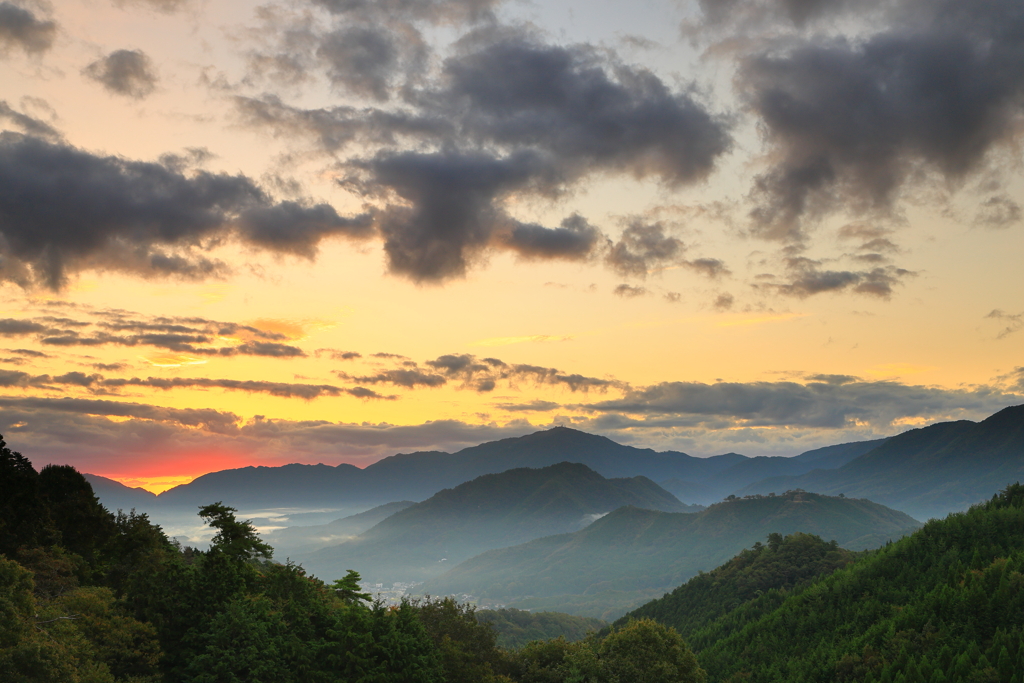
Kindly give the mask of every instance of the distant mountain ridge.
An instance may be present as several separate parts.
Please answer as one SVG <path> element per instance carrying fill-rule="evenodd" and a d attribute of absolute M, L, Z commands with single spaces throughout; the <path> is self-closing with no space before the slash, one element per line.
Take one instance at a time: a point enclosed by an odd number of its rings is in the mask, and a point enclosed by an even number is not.
<path fill-rule="evenodd" d="M 210 473 L 153 497 L 139 497 L 109 479 L 98 485 L 99 476 L 91 479 L 105 505 L 113 509 L 135 507 L 146 510 L 173 507 L 191 509 L 218 500 L 239 509 L 261 508 L 322 507 L 365 509 L 397 500 L 424 500 L 442 489 L 453 487 L 480 476 L 522 467 L 537 468 L 564 462 L 578 462 L 609 478 L 644 476 L 656 482 L 684 481 L 693 487 L 694 495 L 684 502 L 707 504 L 769 475 L 804 473 L 817 466 L 810 456 L 849 459 L 874 446 L 875 442 L 826 447 L 791 458 L 750 458 L 736 453 L 700 458 L 674 451 L 660 452 L 618 444 L 607 438 L 564 427 L 557 427 L 523 436 L 485 443 L 452 453 L 434 451 L 393 455 L 361 469 L 347 463 L 336 466 L 292 464 L 278 467 L 253 466 Z"/>
<path fill-rule="evenodd" d="M 638 597 L 676 587 L 702 570 L 710 570 L 771 533 L 787 535 L 798 532 L 814 534 L 852 550 L 876 547 L 922 526 L 906 514 L 867 500 L 826 496 L 800 491 L 790 491 L 783 495 L 735 499 L 716 504 L 699 513 L 678 514 L 627 507 L 616 510 L 581 531 L 538 539 L 518 546 L 489 551 L 462 563 L 421 587 L 427 594 L 467 593 L 519 607 L 524 598 L 534 598 L 529 606 L 573 612 L 571 596 L 593 595 L 606 591 L 634 591 Z M 606 619 L 607 613 L 577 612 Z"/>
<path fill-rule="evenodd" d="M 766 479 L 748 486 L 739 493 L 763 493 L 797 487 L 828 494 L 843 493 L 851 496 L 864 497 L 905 511 L 920 519 L 939 517 L 953 511 L 964 510 L 1011 483 L 1024 480 L 1024 405 L 1004 409 L 980 422 L 960 421 L 940 423 L 909 431 L 891 438 L 881 445 L 833 470 L 817 470 L 797 476 L 783 476 Z"/>
<path fill-rule="evenodd" d="M 396 512 L 353 540 L 294 558 L 313 574 L 327 580 L 342 577 L 348 569 L 355 569 L 371 582 L 419 581 L 441 573 L 448 567 L 489 549 L 513 545 L 544 536 L 576 530 L 609 512 L 625 505 L 637 505 L 656 510 L 679 512 L 692 509 L 645 477 L 607 479 L 582 464 L 565 462 L 543 468 L 517 468 L 497 474 L 484 475 L 451 489 L 442 490 L 427 500 Z"/>

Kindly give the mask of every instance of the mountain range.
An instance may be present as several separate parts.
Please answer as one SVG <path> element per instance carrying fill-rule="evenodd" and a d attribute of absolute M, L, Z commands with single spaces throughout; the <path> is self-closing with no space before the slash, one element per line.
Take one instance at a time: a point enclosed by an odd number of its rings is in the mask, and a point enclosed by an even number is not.
<path fill-rule="evenodd" d="M 466 561 L 423 585 L 422 591 L 429 594 L 470 593 L 488 601 L 520 607 L 543 608 L 603 618 L 621 606 L 624 592 L 637 604 L 645 597 L 666 591 L 702 571 L 709 570 L 772 533 L 787 534 L 802 532 L 818 535 L 851 550 L 877 547 L 919 528 L 921 524 L 906 514 L 870 501 L 791 490 L 785 494 L 731 499 L 696 513 L 671 513 L 633 507 L 621 507 L 578 532 L 540 538 L 517 546 L 492 550 Z M 608 593 L 607 600 L 594 599 L 602 593 Z"/>
<path fill-rule="evenodd" d="M 905 432 L 835 469 L 813 471 L 797 476 L 777 476 L 754 483 L 740 490 L 740 494 L 762 493 L 798 488 L 829 494 L 842 493 L 851 496 L 861 496 L 902 510 L 919 519 L 939 518 L 952 511 L 964 510 L 1012 482 L 1024 480 L 1024 405 L 1004 409 L 980 422 L 962 421 L 939 423 Z"/>
<path fill-rule="evenodd" d="M 442 490 L 423 502 L 403 508 L 350 541 L 294 557 L 308 571 L 328 581 L 342 576 L 352 568 L 369 581 L 386 583 L 421 581 L 486 550 L 514 545 L 537 538 L 578 530 L 613 510 L 630 505 L 658 511 L 679 512 L 701 508 L 685 505 L 646 477 L 606 479 L 583 464 L 566 462 L 542 468 L 517 468 L 497 474 L 483 475 L 451 489 Z"/>
<path fill-rule="evenodd" d="M 92 474 L 86 476 L 105 505 L 112 510 L 136 508 L 143 512 L 175 508 L 191 510 L 217 500 L 241 510 L 254 509 L 330 507 L 337 509 L 363 510 L 398 500 L 423 501 L 440 490 L 456 486 L 485 474 L 494 474 L 521 467 L 539 468 L 563 462 L 578 462 L 609 478 L 644 476 L 658 483 L 685 502 L 706 505 L 768 476 L 802 474 L 818 467 L 835 467 L 869 451 L 881 441 L 860 442 L 820 448 L 794 457 L 749 457 L 734 453 L 701 458 L 674 451 L 662 452 L 622 445 L 606 438 L 561 426 L 524 436 L 485 443 L 450 453 L 432 451 L 393 455 L 361 469 L 347 463 L 336 466 L 292 464 L 277 467 L 253 466 L 210 473 L 156 495 Z"/>

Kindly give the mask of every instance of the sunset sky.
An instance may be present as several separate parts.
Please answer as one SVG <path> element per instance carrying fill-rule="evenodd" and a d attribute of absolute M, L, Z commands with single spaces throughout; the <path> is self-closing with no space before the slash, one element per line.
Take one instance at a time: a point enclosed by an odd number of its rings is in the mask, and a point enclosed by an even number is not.
<path fill-rule="evenodd" d="M 1024 400 L 1024 158 L 1024 7 L 1019 0 L 585 0 L 297 0 L 265 3 L 234 0 L 0 0 L 0 435 L 39 466 L 52 461 L 157 491 L 210 471 L 247 465 L 350 462 L 361 466 L 397 452 L 448 450 L 564 424 L 633 445 L 698 454 L 794 455 L 818 446 L 890 435 L 937 420 L 978 419 Z"/>

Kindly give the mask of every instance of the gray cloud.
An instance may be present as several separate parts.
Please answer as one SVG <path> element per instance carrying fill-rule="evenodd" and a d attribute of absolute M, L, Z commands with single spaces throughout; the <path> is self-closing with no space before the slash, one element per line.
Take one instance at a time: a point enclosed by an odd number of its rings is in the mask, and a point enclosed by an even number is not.
<path fill-rule="evenodd" d="M 191 0 L 114 0 L 115 5 L 121 7 L 133 6 L 151 9 L 167 14 L 173 13 L 183 9 L 189 6 Z"/>
<path fill-rule="evenodd" d="M 61 141 L 62 137 L 61 133 L 51 126 L 51 125 L 20 112 L 13 110 L 6 101 L 0 100 L 0 120 L 6 120 L 20 128 L 23 133 L 55 142 Z"/>
<path fill-rule="evenodd" d="M 140 50 L 121 49 L 113 52 L 90 64 L 83 70 L 83 74 L 100 83 L 110 92 L 142 100 L 155 89 L 158 78 L 150 58 Z"/>
<path fill-rule="evenodd" d="M 447 381 L 445 377 L 416 369 L 394 369 L 380 372 L 373 375 L 361 376 L 353 376 L 339 372 L 335 373 L 342 379 L 349 379 L 360 383 L 375 384 L 385 383 L 408 388 L 415 388 L 416 386 L 437 387 L 445 385 Z"/>
<path fill-rule="evenodd" d="M 326 150 L 336 152 L 356 140 L 383 147 L 374 155 L 341 162 L 344 187 L 385 205 L 373 218 L 383 237 L 390 270 L 419 282 L 437 282 L 464 275 L 472 263 L 493 249 L 510 249 L 528 257 L 589 259 L 601 243 L 599 231 L 575 214 L 554 228 L 519 222 L 508 214 L 505 201 L 514 194 L 556 199 L 587 175 L 609 172 L 656 178 L 669 188 L 705 179 L 731 143 L 726 123 L 712 114 L 688 91 L 674 92 L 652 73 L 619 63 L 614 57 L 585 45 L 566 47 L 547 45 L 523 31 L 489 28 L 475 31 L 460 42 L 460 52 L 444 62 L 440 82 L 433 87 L 409 88 L 404 98 L 412 110 L 295 109 L 272 97 L 236 99 L 238 109 L 246 125 L 268 127 L 278 134 L 311 136 Z M 400 151 L 397 146 L 404 140 L 416 142 L 416 151 Z"/>
<path fill-rule="evenodd" d="M 494 234 L 514 222 L 496 202 L 511 192 L 539 189 L 545 180 L 550 182 L 553 169 L 539 154 L 525 150 L 503 158 L 482 154 L 465 154 L 453 152 L 423 153 L 380 153 L 375 158 L 351 163 L 366 174 L 359 182 L 350 186 L 378 196 L 394 193 L 404 201 L 404 205 L 392 204 L 378 215 L 378 228 L 385 238 L 384 247 L 391 271 L 418 281 L 437 281 L 464 275 L 471 260 L 491 244 Z M 532 229 L 536 240 L 539 229 Z"/>
<path fill-rule="evenodd" d="M 1018 202 L 1005 195 L 996 195 L 988 198 L 980 204 L 974 222 L 989 228 L 1006 228 L 1020 223 L 1024 217 L 1024 210 Z"/>
<path fill-rule="evenodd" d="M 43 333 L 52 328 L 34 321 L 11 319 L 0 319 L 0 335 L 7 336 L 21 336 L 36 333 Z"/>
<path fill-rule="evenodd" d="M 491 17 L 494 10 L 503 0 L 312 0 L 317 4 L 338 15 L 372 13 L 378 15 L 397 17 L 409 20 L 419 20 L 434 23 L 477 22 Z"/>
<path fill-rule="evenodd" d="M 159 164 L 95 156 L 67 146 L 7 133 L 0 135 L 0 252 L 5 256 L 0 277 L 25 285 L 39 282 L 55 290 L 65 284 L 69 271 L 92 267 L 127 270 L 147 275 L 190 274 L 199 278 L 217 267 L 200 255 L 208 241 L 232 235 L 262 248 L 308 254 L 316 240 L 335 235 L 360 238 L 368 235 L 367 218 L 344 219 L 327 205 L 306 206 L 290 202 L 276 204 L 249 178 L 198 171 L 187 177 Z M 169 255 L 164 249 L 177 249 L 179 253 Z"/>
<path fill-rule="evenodd" d="M 30 54 L 36 54 L 44 52 L 51 47 L 56 34 L 57 26 L 55 22 L 38 19 L 31 11 L 18 6 L 10 2 L 0 2 L 0 54 L 5 54 L 15 47 L 19 48 Z"/>
<path fill-rule="evenodd" d="M 1020 330 L 1024 325 L 1024 313 L 1016 314 L 1007 313 L 999 309 L 994 309 L 984 317 L 1001 321 L 1006 326 L 997 335 L 997 339 L 1001 339 Z"/>
<path fill-rule="evenodd" d="M 936 415 L 955 414 L 959 411 L 995 412 L 1003 407 L 1021 402 L 1021 396 L 984 388 L 973 390 L 955 390 L 905 385 L 893 382 L 836 381 L 830 376 L 826 381 L 806 383 L 776 382 L 726 383 L 666 382 L 627 392 L 623 398 L 591 404 L 585 408 L 601 412 L 662 416 L 675 416 L 697 420 L 691 424 L 718 418 L 751 426 L 787 426 L 821 428 L 844 428 L 857 421 L 890 427 L 897 419 Z"/>
<path fill-rule="evenodd" d="M 723 311 L 730 310 L 733 306 L 735 302 L 734 296 L 730 293 L 726 292 L 727 293 L 722 293 L 717 296 L 712 304 L 715 309 L 719 311 Z"/>
<path fill-rule="evenodd" d="M 518 223 L 501 239 L 506 246 L 524 257 L 543 259 L 564 259 L 575 260 L 584 259 L 593 253 L 603 235 L 600 230 L 589 223 L 580 215 L 575 214 L 563 220 L 560 227 L 552 229 L 538 225 Z"/>
<path fill-rule="evenodd" d="M 298 398 L 310 400 L 324 396 L 336 396 L 349 395 L 364 399 L 394 399 L 361 387 L 347 388 L 330 385 L 319 385 L 295 383 L 286 383 L 251 380 L 241 380 L 198 378 L 152 378 L 142 379 L 134 377 L 130 379 L 94 379 L 89 384 L 94 382 L 106 388 L 116 389 L 128 386 L 133 387 L 148 387 L 166 390 L 181 388 L 216 388 L 254 393 L 264 393 L 274 396 L 286 398 Z"/>
<path fill-rule="evenodd" d="M 554 402 L 537 399 L 528 403 L 500 403 L 494 404 L 495 408 L 511 412 L 547 412 L 561 408 L 560 404 Z"/>
<path fill-rule="evenodd" d="M 410 26 L 401 24 L 388 26 L 377 23 L 364 23 L 340 28 L 322 37 L 316 55 L 326 64 L 328 77 L 333 85 L 378 101 L 389 100 L 398 74 L 421 71 L 427 56 L 427 47 L 418 31 Z"/>
<path fill-rule="evenodd" d="M 236 110 L 243 124 L 254 128 L 268 128 L 277 135 L 311 137 L 323 149 L 330 152 L 338 151 L 357 141 L 373 145 L 392 146 L 402 141 L 414 141 L 420 139 L 435 140 L 454 136 L 456 128 L 451 121 L 407 111 L 362 110 L 347 106 L 313 109 L 302 109 L 285 104 L 277 96 L 267 94 L 259 98 L 236 96 L 234 100 Z"/>
<path fill-rule="evenodd" d="M 665 227 L 661 223 L 645 224 L 635 218 L 623 232 L 619 240 L 610 247 L 606 260 L 613 270 L 620 275 L 646 277 L 653 268 L 674 264 L 681 260 L 685 251 L 685 246 L 677 238 L 665 235 Z"/>
<path fill-rule="evenodd" d="M 644 287 L 638 286 L 634 286 L 624 283 L 618 285 L 613 289 L 613 293 L 618 296 L 625 298 L 633 298 L 647 295 L 650 292 Z"/>
<path fill-rule="evenodd" d="M 773 290 L 786 295 L 803 298 L 822 293 L 848 290 L 856 293 L 886 298 L 892 295 L 894 287 L 902 283 L 905 278 L 913 276 L 912 272 L 892 266 L 878 267 L 866 271 L 824 270 L 820 268 L 821 262 L 803 257 L 792 257 L 787 260 L 787 277 L 784 282 L 759 284 L 754 287 Z"/>
<path fill-rule="evenodd" d="M 987 163 L 991 151 L 1014 143 L 1024 90 L 1024 71 L 1020 67 L 1020 34 L 1024 24 L 1024 12 L 1019 4 L 1008 0 L 978 3 L 906 1 L 893 4 L 889 28 L 860 39 L 798 39 L 753 50 L 743 57 L 736 84 L 766 135 L 773 166 L 757 178 L 753 191 L 755 232 L 767 238 L 800 240 L 807 222 L 834 211 L 891 215 L 904 191 L 918 181 L 922 167 L 956 184 Z"/>

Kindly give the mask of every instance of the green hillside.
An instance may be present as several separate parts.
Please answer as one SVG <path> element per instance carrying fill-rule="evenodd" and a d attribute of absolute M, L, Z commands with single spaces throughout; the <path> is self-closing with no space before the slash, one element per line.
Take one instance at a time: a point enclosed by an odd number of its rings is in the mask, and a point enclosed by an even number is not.
<path fill-rule="evenodd" d="M 1024 487 L 1016 483 L 979 507 L 927 523 L 921 530 L 803 588 L 767 591 L 701 628 L 691 629 L 688 637 L 711 681 L 852 681 L 879 682 L 984 681 L 1020 683 L 1024 674 L 1024 497 Z"/>
<path fill-rule="evenodd" d="M 444 572 L 447 568 L 486 550 L 518 544 L 544 536 L 578 530 L 605 513 L 625 505 L 635 505 L 658 510 L 678 511 L 690 509 L 647 478 L 606 479 L 582 464 L 562 463 L 539 469 L 522 468 L 485 476 L 438 493 L 427 500 L 395 513 L 353 540 L 295 558 L 309 571 L 328 580 L 343 576 L 348 569 L 355 569 L 370 582 L 402 582 L 421 581 Z"/>
<path fill-rule="evenodd" d="M 767 545 L 757 542 L 753 548 L 743 550 L 731 560 L 709 572 L 703 572 L 661 598 L 647 603 L 616 621 L 615 626 L 625 625 L 630 619 L 651 618 L 674 628 L 687 638 L 693 630 L 703 627 L 738 606 L 770 590 L 787 590 L 803 584 L 818 576 L 829 573 L 853 563 L 859 554 L 840 547 L 836 541 L 826 541 L 812 534 L 796 533 L 784 537 L 780 534 L 769 534 Z"/>
<path fill-rule="evenodd" d="M 519 546 L 489 551 L 465 562 L 421 587 L 428 594 L 466 593 L 519 606 L 550 609 L 606 618 L 609 603 L 621 608 L 619 614 L 656 594 L 677 586 L 702 570 L 709 570 L 772 533 L 789 534 L 802 531 L 833 540 L 850 549 L 862 549 L 908 533 L 921 525 L 907 515 L 869 501 L 792 491 L 780 496 L 739 498 L 724 501 L 696 514 L 667 513 L 628 507 L 619 509 L 579 532 L 538 539 Z M 623 599 L 622 591 L 634 594 L 632 604 Z M 606 600 L 594 600 L 594 596 L 607 592 Z"/>

